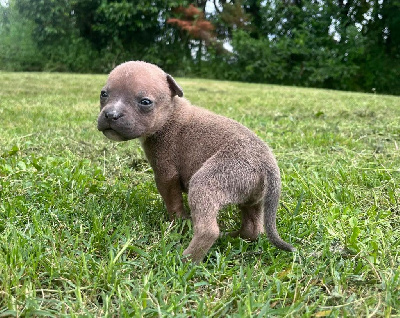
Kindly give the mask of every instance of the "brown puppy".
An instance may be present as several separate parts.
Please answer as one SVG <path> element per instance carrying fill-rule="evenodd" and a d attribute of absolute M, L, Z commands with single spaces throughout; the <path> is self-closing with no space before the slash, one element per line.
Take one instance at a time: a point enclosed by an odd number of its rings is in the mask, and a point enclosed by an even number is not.
<path fill-rule="evenodd" d="M 271 151 L 254 133 L 235 121 L 191 105 L 183 96 L 183 92 L 173 78 L 156 66 L 145 62 L 132 61 L 121 64 L 112 71 L 100 95 L 101 109 L 98 119 L 98 129 L 111 140 L 122 141 L 139 138 L 146 155 L 154 171 L 157 188 L 164 200 L 171 220 L 177 217 L 188 217 L 183 207 L 182 192 L 188 192 L 188 198 L 194 230 L 194 237 L 183 254 L 197 262 L 201 261 L 220 234 L 217 222 L 218 210 L 229 204 L 238 204 L 242 214 L 242 224 L 240 230 L 230 234 L 254 241 L 265 230 L 271 242 L 279 248 L 289 251 L 294 251 L 294 247 L 282 240 L 276 229 L 276 213 L 281 189 L 279 168 Z"/>

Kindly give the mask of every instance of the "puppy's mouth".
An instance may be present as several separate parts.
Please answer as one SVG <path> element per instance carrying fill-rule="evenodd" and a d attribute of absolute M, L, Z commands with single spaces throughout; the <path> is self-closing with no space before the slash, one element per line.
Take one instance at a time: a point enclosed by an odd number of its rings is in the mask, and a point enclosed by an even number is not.
<path fill-rule="evenodd" d="M 99 116 L 97 126 L 98 130 L 102 132 L 105 136 L 111 140 L 116 141 L 126 141 L 140 137 L 140 132 L 134 129 L 132 124 L 122 121 L 121 122 L 117 121 L 108 120 L 103 116 Z"/>
<path fill-rule="evenodd" d="M 121 135 L 114 130 L 112 129 L 104 129 L 106 130 L 102 130 L 103 134 L 108 138 L 111 140 L 116 141 L 126 141 L 129 139 L 127 138 L 126 138 Z"/>

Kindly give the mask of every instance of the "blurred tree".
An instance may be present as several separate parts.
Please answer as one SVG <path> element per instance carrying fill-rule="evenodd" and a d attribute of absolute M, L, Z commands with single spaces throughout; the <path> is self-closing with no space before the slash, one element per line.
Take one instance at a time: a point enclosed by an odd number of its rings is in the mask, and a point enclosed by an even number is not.
<path fill-rule="evenodd" d="M 33 22 L 20 15 L 13 2 L 8 7 L 0 6 L 0 70 L 21 71 L 40 71 L 43 67 L 43 58 L 40 53 L 34 38 L 32 30 L 35 26 Z"/>
<path fill-rule="evenodd" d="M 180 17 L 176 18 L 169 18 L 167 21 L 168 24 L 172 24 L 177 26 L 181 30 L 187 33 L 189 37 L 196 41 L 191 41 L 192 46 L 190 46 L 190 50 L 196 50 L 196 59 L 199 67 L 200 67 L 204 52 L 207 46 L 211 46 L 212 45 L 217 46 L 218 44 L 214 34 L 213 33 L 214 28 L 213 24 L 209 21 L 205 19 L 205 14 L 198 8 L 192 4 L 187 7 L 179 7 L 173 11 Z M 182 38 L 186 38 L 184 34 Z M 188 42 L 188 39 L 185 41 Z"/>
<path fill-rule="evenodd" d="M 85 72 L 103 72 L 126 60 L 141 59 L 158 64 L 169 72 L 181 75 L 193 75 L 227 79 L 352 90 L 375 91 L 382 93 L 400 94 L 400 0 L 160 0 L 8 0 L 10 6 L 0 5 L 0 69 L 30 70 L 34 69 Z M 222 47 L 222 43 L 231 47 L 232 54 Z"/>
<path fill-rule="evenodd" d="M 256 28 L 251 26 L 252 22 L 252 16 L 246 12 L 244 7 L 243 0 L 237 0 L 234 2 L 229 2 L 225 1 L 221 1 L 220 9 L 218 6 L 215 6 L 215 14 L 211 17 L 216 25 L 216 30 L 218 37 L 222 40 L 232 40 L 232 33 L 237 30 L 243 30 L 249 32 L 253 30 L 257 30 Z"/>
<path fill-rule="evenodd" d="M 33 22 L 32 34 L 41 52 L 47 57 L 47 69 L 77 71 L 104 71 L 127 59 L 145 59 L 158 63 L 167 68 L 173 68 L 177 58 L 188 54 L 171 28 L 166 27 L 165 21 L 174 7 L 186 4 L 186 0 L 116 0 L 62 0 L 58 1 L 48 0 L 9 0 L 12 5 L 24 19 Z M 158 53 L 160 49 L 164 50 L 166 60 L 160 58 Z M 166 45 L 171 50 L 165 50 Z"/>
<path fill-rule="evenodd" d="M 255 81 L 262 81 L 295 85 L 369 91 L 374 87 L 379 92 L 386 92 L 400 95 L 399 83 L 400 61 L 399 53 L 400 3 L 396 1 L 346 1 L 336 0 L 314 1 L 297 1 L 281 0 L 259 1 L 244 1 L 244 8 L 257 7 L 257 15 L 251 14 L 251 28 L 256 28 L 257 32 L 234 31 L 233 42 L 237 71 L 236 79 Z"/>

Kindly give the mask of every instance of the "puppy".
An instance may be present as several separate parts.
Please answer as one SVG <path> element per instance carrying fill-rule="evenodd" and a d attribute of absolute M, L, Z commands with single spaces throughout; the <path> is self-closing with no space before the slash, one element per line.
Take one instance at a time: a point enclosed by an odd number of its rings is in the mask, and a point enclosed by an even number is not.
<path fill-rule="evenodd" d="M 254 241 L 260 234 L 265 232 L 272 243 L 280 249 L 294 251 L 294 247 L 281 239 L 276 229 L 276 213 L 281 190 L 280 173 L 275 158 L 267 145 L 248 129 L 235 121 L 191 105 L 189 101 L 183 98 L 183 91 L 171 76 L 155 65 L 139 61 L 131 61 L 119 65 L 110 73 L 106 84 L 101 91 L 100 98 L 101 109 L 98 119 L 98 129 L 108 138 L 117 141 L 123 141 L 139 138 L 147 158 L 154 171 L 156 185 L 164 201 L 171 220 L 175 218 L 188 218 L 183 205 L 182 192 L 187 192 L 194 232 L 194 236 L 183 254 L 196 262 L 201 261 L 220 234 L 217 218 L 218 210 L 229 204 L 236 204 L 240 208 L 242 223 L 240 229 L 230 234 Z"/>

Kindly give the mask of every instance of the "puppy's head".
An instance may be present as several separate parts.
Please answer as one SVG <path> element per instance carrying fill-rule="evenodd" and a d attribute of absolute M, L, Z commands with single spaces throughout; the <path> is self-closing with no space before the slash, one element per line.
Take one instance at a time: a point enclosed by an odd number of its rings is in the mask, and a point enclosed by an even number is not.
<path fill-rule="evenodd" d="M 145 62 L 135 61 L 131 61 L 122 64 L 116 67 L 110 74 L 106 84 L 102 89 L 100 95 L 100 113 L 98 119 L 98 129 L 104 133 L 108 138 L 117 141 L 123 141 L 153 134 L 159 130 L 166 122 L 172 112 L 174 105 L 173 99 L 177 96 L 182 97 L 183 91 L 171 76 L 156 66 Z"/>

